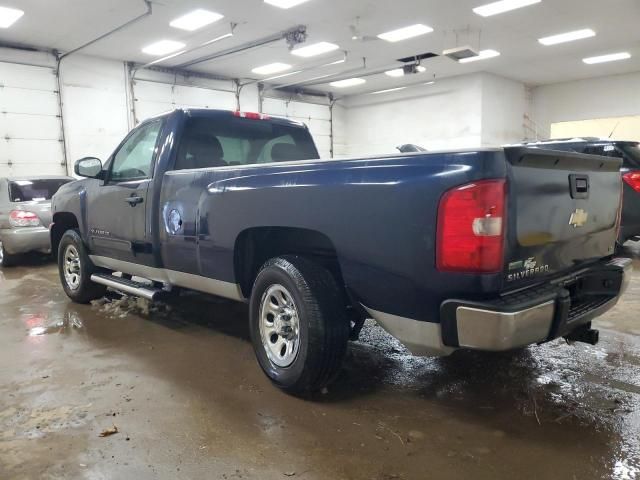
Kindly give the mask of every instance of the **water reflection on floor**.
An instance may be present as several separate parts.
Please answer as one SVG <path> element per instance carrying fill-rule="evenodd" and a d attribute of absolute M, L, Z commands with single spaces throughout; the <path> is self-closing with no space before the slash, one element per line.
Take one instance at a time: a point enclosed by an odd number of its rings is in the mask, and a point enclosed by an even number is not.
<path fill-rule="evenodd" d="M 597 322 L 602 341 L 595 347 L 554 342 L 515 353 L 493 355 L 462 351 L 443 359 L 415 358 L 372 322 L 366 326 L 360 341 L 352 344 L 341 375 L 327 393 L 309 401 L 286 396 L 269 384 L 256 364 L 248 338 L 245 306 L 194 294 L 158 306 L 116 296 L 88 307 L 71 304 L 60 289 L 55 266 L 41 262 L 0 272 L 0 478 L 305 478 L 357 479 L 488 478 L 609 478 L 635 480 L 640 474 L 640 248 L 631 246 L 625 253 L 635 259 L 636 270 L 630 291 L 620 304 Z M 118 434 L 100 438 L 100 431 L 118 426 Z"/>

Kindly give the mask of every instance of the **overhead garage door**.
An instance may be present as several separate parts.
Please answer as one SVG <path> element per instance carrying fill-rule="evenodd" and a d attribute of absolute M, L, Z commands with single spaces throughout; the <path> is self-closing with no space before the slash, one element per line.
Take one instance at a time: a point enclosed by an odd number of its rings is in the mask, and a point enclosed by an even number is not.
<path fill-rule="evenodd" d="M 0 62 L 0 176 L 38 174 L 65 174 L 63 148 L 56 79 L 53 69 Z"/>
<path fill-rule="evenodd" d="M 271 115 L 289 118 L 296 121 L 305 123 L 308 127 L 318 148 L 321 158 L 331 158 L 332 147 L 331 132 L 331 114 L 329 105 L 322 105 L 271 98 L 263 98 L 263 113 Z"/>
<path fill-rule="evenodd" d="M 134 94 L 136 121 L 140 122 L 147 118 L 178 108 L 206 108 L 232 110 L 236 110 L 236 98 L 233 92 L 200 87 L 176 85 L 139 80 L 134 81 Z"/>

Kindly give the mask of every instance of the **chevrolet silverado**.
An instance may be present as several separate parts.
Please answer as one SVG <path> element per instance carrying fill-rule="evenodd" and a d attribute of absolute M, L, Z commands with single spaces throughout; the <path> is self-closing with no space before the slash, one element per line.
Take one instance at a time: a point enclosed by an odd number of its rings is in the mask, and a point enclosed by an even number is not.
<path fill-rule="evenodd" d="M 591 329 L 591 320 L 613 307 L 629 282 L 630 260 L 614 256 L 621 207 L 620 159 L 572 152 L 523 147 L 411 153 L 376 157 L 321 160 L 306 125 L 255 113 L 182 109 L 150 119 L 133 129 L 105 163 L 89 157 L 76 162 L 75 173 L 85 179 L 63 186 L 54 198 L 51 242 L 57 253 L 63 291 L 75 302 L 86 303 L 103 295 L 108 288 L 154 300 L 173 288 L 190 289 L 249 303 L 250 331 L 258 362 L 268 377 L 280 388 L 293 393 L 312 392 L 328 384 L 338 373 L 350 339 L 356 339 L 366 318 L 372 318 L 417 355 L 446 355 L 457 349 L 505 351 L 560 338 L 595 343 L 598 331 Z"/>

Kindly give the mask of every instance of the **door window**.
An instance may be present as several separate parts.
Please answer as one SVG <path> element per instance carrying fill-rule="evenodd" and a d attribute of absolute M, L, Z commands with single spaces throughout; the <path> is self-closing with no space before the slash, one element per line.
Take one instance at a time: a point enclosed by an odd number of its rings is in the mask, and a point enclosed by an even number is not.
<path fill-rule="evenodd" d="M 117 152 L 113 160 L 110 179 L 114 182 L 120 182 L 146 179 L 151 177 L 152 166 L 156 151 L 156 145 L 162 124 L 162 121 L 155 121 L 142 126 L 131 135 Z"/>

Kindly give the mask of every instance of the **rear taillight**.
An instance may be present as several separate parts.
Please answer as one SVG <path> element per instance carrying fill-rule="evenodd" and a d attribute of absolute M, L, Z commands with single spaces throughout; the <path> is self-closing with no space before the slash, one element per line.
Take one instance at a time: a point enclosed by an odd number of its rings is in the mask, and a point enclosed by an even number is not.
<path fill-rule="evenodd" d="M 41 225 L 40 219 L 35 213 L 27 211 L 15 210 L 10 212 L 9 218 L 9 222 L 12 227 L 36 227 Z"/>
<path fill-rule="evenodd" d="M 623 180 L 636 192 L 640 193 L 640 171 L 631 171 L 623 174 Z"/>
<path fill-rule="evenodd" d="M 234 110 L 233 115 L 237 117 L 256 120 L 266 120 L 270 119 L 269 115 L 259 113 L 251 112 L 247 112 L 235 111 Z"/>
<path fill-rule="evenodd" d="M 481 273 L 495 273 L 502 270 L 504 254 L 504 231 L 506 219 L 506 181 L 502 179 L 475 182 L 447 191 L 442 197 L 439 206 L 436 257 L 436 266 L 439 271 Z"/>

